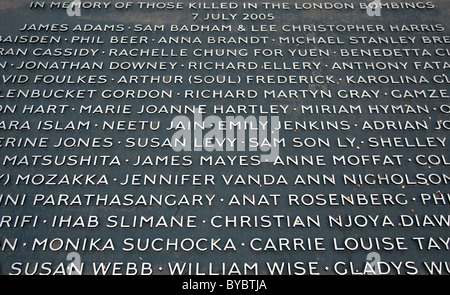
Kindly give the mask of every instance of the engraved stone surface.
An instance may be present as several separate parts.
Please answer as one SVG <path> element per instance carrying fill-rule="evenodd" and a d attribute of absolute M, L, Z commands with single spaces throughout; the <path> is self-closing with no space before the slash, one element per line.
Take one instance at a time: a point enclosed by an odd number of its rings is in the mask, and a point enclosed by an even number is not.
<path fill-rule="evenodd" d="M 0 274 L 284 274 L 448 274 L 450 214 L 448 131 L 449 127 L 449 7 L 446 1 L 204 1 L 0 1 Z"/>

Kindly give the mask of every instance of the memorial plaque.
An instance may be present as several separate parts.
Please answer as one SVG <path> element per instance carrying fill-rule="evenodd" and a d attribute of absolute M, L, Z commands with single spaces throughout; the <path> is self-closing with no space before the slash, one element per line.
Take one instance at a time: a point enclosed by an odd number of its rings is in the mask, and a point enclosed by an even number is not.
<path fill-rule="evenodd" d="M 306 275 L 449 274 L 449 154 L 448 150 L 449 112 L 449 10 L 447 1 L 83 1 L 22 1 L 0 0 L 0 187 L 0 272 L 6 275 L 62 274 L 67 275 Z M 250 289 L 267 289 L 262 280 Z M 202 286 L 188 284 L 179 289 L 196 289 Z M 226 284 L 220 288 L 238 289 L 242 287 Z M 219 286 L 202 285 L 211 291 Z"/>

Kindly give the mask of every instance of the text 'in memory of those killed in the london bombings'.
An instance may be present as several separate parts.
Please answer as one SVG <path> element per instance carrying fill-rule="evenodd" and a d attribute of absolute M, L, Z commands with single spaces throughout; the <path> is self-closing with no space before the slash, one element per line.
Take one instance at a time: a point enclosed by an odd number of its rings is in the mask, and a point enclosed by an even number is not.
<path fill-rule="evenodd" d="M 448 10 L 444 1 L 406 1 L 402 2 L 366 1 L 252 1 L 156 1 L 76 1 L 1 2 L 0 57 L 0 247 L 1 274 L 220 274 L 291 275 L 314 274 L 448 274 L 450 179 L 447 135 L 450 128 Z M 266 289 L 264 280 L 216 283 L 191 281 L 183 283 L 183 289 Z"/>

